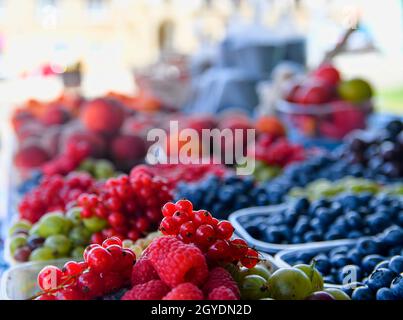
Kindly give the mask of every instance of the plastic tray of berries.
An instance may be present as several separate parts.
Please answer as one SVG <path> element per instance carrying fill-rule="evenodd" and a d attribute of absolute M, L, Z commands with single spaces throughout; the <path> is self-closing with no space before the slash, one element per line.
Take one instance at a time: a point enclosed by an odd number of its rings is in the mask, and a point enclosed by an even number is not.
<path fill-rule="evenodd" d="M 315 259 L 315 266 L 323 276 L 326 283 L 330 285 L 336 285 L 345 286 L 347 289 L 356 283 L 362 282 L 374 269 L 376 265 L 391 257 L 403 254 L 403 228 L 396 226 L 392 226 L 380 234 L 374 237 L 368 237 L 359 239 L 357 243 L 342 245 L 337 244 L 325 246 L 317 245 L 313 245 L 309 248 L 298 250 L 287 250 L 277 253 L 275 257 L 276 261 L 279 266 L 293 265 L 303 263 L 310 263 Z"/>
<path fill-rule="evenodd" d="M 282 250 L 307 247 L 314 243 L 325 246 L 335 244 L 341 245 L 355 242 L 362 237 L 376 235 L 393 225 L 403 226 L 403 198 L 399 196 L 381 194 L 376 196 L 369 193 L 356 194 L 343 194 L 331 199 L 321 199 L 310 202 L 307 198 L 301 198 L 286 206 L 274 206 L 244 209 L 234 213 L 230 216 L 230 220 L 233 224 L 237 233 L 251 245 L 265 252 L 274 253 Z"/>

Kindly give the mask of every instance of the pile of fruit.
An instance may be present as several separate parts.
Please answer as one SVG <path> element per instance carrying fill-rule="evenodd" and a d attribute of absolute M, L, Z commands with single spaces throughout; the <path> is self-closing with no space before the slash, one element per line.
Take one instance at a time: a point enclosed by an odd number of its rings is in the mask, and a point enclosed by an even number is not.
<path fill-rule="evenodd" d="M 84 262 L 67 262 L 62 269 L 52 266 L 47 266 L 38 273 L 38 285 L 41 291 L 34 298 L 38 300 L 84 300 L 100 298 L 132 300 L 222 300 L 257 299 L 304 300 L 349 300 L 348 296 L 338 289 L 323 289 L 323 279 L 313 265 L 300 265 L 293 268 L 280 269 L 273 272 L 262 263 L 258 253 L 247 245 L 245 241 L 233 238 L 233 227 L 229 222 L 216 220 L 205 210 L 193 210 L 192 203 L 186 200 L 182 200 L 175 203 L 167 203 L 162 210 L 165 217 L 160 227 L 164 235 L 153 240 L 138 258 L 130 249 L 124 249 L 121 240 L 116 237 L 106 239 L 101 245 L 95 244 L 88 246 L 83 253 Z"/>
<path fill-rule="evenodd" d="M 375 235 L 394 225 L 403 226 L 403 201 L 401 197 L 385 195 L 375 196 L 369 193 L 364 193 L 359 195 L 349 194 L 341 195 L 331 200 L 322 199 L 311 202 L 305 198 L 301 198 L 287 208 L 279 211 L 275 214 L 263 215 L 249 215 L 240 217 L 239 222 L 252 237 L 269 243 L 284 244 L 294 244 L 341 239 L 356 239 L 364 236 Z"/>
<path fill-rule="evenodd" d="M 385 186 L 371 180 L 360 178 L 346 177 L 336 181 L 332 181 L 325 179 L 319 179 L 307 184 L 304 188 L 300 187 L 295 187 L 291 189 L 288 195 L 293 198 L 308 197 L 311 201 L 323 198 L 330 198 L 343 193 L 352 193 L 357 194 L 366 192 L 376 194 L 380 192 L 393 195 L 403 195 L 403 185 L 400 183 L 389 184 Z"/>
<path fill-rule="evenodd" d="M 372 273 L 374 269 L 380 266 L 384 267 L 386 259 L 403 255 L 403 228 L 395 226 L 389 228 L 374 238 L 362 238 L 355 244 L 334 247 L 333 249 L 320 252 L 313 252 L 309 250 L 301 250 L 290 255 L 284 257 L 285 261 L 291 265 L 315 262 L 315 266 L 324 278 L 325 283 L 343 285 L 345 291 L 351 294 L 353 288 L 368 281 L 368 276 Z M 403 257 L 393 259 L 400 262 Z M 396 270 L 397 273 L 403 272 Z"/>
<path fill-rule="evenodd" d="M 383 129 L 373 132 L 362 131 L 357 134 L 347 142 L 343 151 L 343 157 L 351 163 L 358 164 L 364 167 L 366 171 L 371 172 L 379 180 L 383 182 L 394 179 L 398 180 L 403 178 L 403 166 L 402 162 L 403 156 L 403 121 L 399 120 L 390 121 Z"/>
<path fill-rule="evenodd" d="M 342 80 L 340 73 L 335 67 L 329 64 L 324 64 L 315 70 L 302 79 L 298 78 L 292 78 L 285 87 L 283 97 L 288 104 L 287 109 L 283 116 L 288 124 L 297 128 L 302 135 L 308 137 L 318 137 L 339 140 L 354 129 L 361 129 L 365 128 L 367 115 L 372 111 L 372 105 L 370 100 L 373 94 L 373 90 L 368 82 L 362 79 L 357 78 L 349 80 Z M 284 112 L 283 108 L 279 108 L 280 112 Z"/>

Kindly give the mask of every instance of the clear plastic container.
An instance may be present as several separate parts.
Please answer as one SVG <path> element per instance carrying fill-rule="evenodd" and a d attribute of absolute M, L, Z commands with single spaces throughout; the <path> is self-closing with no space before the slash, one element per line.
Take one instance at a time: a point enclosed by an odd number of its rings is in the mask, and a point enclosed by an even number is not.
<path fill-rule="evenodd" d="M 249 234 L 240 221 L 242 218 L 250 216 L 255 218 L 257 216 L 268 216 L 277 214 L 281 210 L 287 209 L 287 205 L 280 205 L 257 207 L 253 207 L 239 210 L 233 213 L 229 217 L 229 219 L 233 225 L 237 234 L 248 242 L 248 244 L 256 248 L 261 251 L 272 254 L 278 253 L 280 251 L 285 250 L 296 249 L 300 250 L 304 249 L 308 249 L 314 246 L 321 248 L 334 245 L 338 246 L 355 243 L 358 239 L 344 239 L 328 241 L 322 241 L 313 243 L 291 244 L 278 244 L 265 242 L 254 238 Z"/>
<path fill-rule="evenodd" d="M 314 254 L 316 255 L 320 253 L 324 253 L 326 254 L 333 249 L 340 247 L 342 245 L 338 244 L 320 245 L 314 244 L 304 249 L 297 249 L 285 250 L 280 252 L 276 254 L 274 258 L 276 265 L 282 268 L 292 267 L 287 261 L 296 257 L 296 255 L 304 252 Z M 344 287 L 340 284 L 333 284 L 325 283 L 325 287 L 330 287 L 341 288 Z M 346 247 L 352 247 L 355 245 L 351 243 L 349 244 L 345 244 Z"/>
<path fill-rule="evenodd" d="M 59 260 L 54 260 L 39 262 L 33 262 L 23 263 L 12 267 L 4 272 L 1 279 L 0 299 L 5 300 L 26 300 L 36 295 L 40 290 L 37 284 L 37 278 L 38 274 L 42 268 L 48 265 L 53 265 L 61 268 L 68 259 L 57 259 Z"/>
<path fill-rule="evenodd" d="M 370 100 L 357 105 L 344 105 L 343 102 L 336 101 L 318 105 L 303 105 L 280 99 L 275 105 L 277 113 L 281 120 L 286 124 L 290 140 L 294 142 L 302 144 L 307 147 L 319 146 L 328 149 L 333 149 L 341 144 L 344 137 L 353 131 L 359 129 L 365 129 L 369 115 L 373 112 L 373 104 Z"/>

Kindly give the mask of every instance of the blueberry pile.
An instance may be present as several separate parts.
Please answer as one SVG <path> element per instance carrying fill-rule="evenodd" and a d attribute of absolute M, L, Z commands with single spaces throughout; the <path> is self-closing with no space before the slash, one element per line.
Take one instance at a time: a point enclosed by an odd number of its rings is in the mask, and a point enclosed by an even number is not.
<path fill-rule="evenodd" d="M 365 236 L 376 235 L 392 225 L 403 226 L 403 197 L 379 194 L 375 196 L 369 193 L 362 193 L 358 195 L 350 194 L 343 194 L 331 200 L 323 199 L 316 200 L 311 202 L 305 198 L 300 198 L 287 208 L 280 211 L 276 214 L 243 216 L 238 220 L 252 237 L 269 243 L 284 244 L 294 244 L 341 239 L 355 239 Z"/>
<path fill-rule="evenodd" d="M 367 172 L 372 175 L 374 179 L 387 182 L 394 179 L 399 179 L 403 178 L 403 122 L 400 120 L 392 120 L 384 128 L 374 133 L 365 131 L 357 135 L 346 144 L 343 156 L 348 162 L 367 168 Z"/>
<path fill-rule="evenodd" d="M 403 228 L 396 226 L 392 226 L 374 238 L 365 238 L 359 239 L 357 243 L 349 246 L 343 246 L 337 247 L 326 252 L 314 253 L 308 250 L 299 252 L 294 255 L 285 258 L 286 262 L 291 265 L 302 264 L 308 264 L 315 260 L 315 268 L 323 275 L 325 283 L 334 284 L 347 284 L 356 283 L 366 282 L 366 277 L 371 274 L 376 266 L 380 266 L 384 267 L 386 264 L 385 260 L 396 255 L 403 255 Z"/>
<path fill-rule="evenodd" d="M 269 204 L 266 190 L 255 186 L 255 182 L 253 177 L 242 177 L 234 175 L 229 175 L 222 178 L 212 175 L 210 175 L 200 182 L 196 183 L 179 183 L 176 190 L 175 201 L 185 198 L 192 202 L 195 209 L 204 209 L 209 211 L 217 218 L 223 219 L 227 218 L 230 213 L 239 209 L 254 206 L 263 206 Z"/>
<path fill-rule="evenodd" d="M 353 300 L 403 300 L 403 255 L 399 255 L 391 258 L 391 259 L 380 262 L 375 268 L 373 272 L 363 281 L 363 283 L 354 289 L 351 294 Z"/>

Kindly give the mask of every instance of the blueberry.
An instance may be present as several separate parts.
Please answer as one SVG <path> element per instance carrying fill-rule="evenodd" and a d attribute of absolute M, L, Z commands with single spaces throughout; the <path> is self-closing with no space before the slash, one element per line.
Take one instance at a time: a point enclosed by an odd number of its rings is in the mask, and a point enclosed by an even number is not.
<path fill-rule="evenodd" d="M 310 262 L 312 258 L 312 254 L 307 252 L 299 252 L 297 256 L 299 260 L 305 261 L 304 262 L 304 263 L 308 263 Z"/>
<path fill-rule="evenodd" d="M 296 212 L 306 214 L 310 206 L 310 203 L 308 199 L 306 198 L 301 198 L 295 201 L 294 208 Z"/>
<path fill-rule="evenodd" d="M 297 235 L 302 235 L 309 230 L 309 225 L 308 218 L 304 216 L 300 216 L 294 228 L 294 233 Z"/>
<path fill-rule="evenodd" d="M 333 267 L 336 268 L 341 268 L 351 263 L 351 261 L 346 255 L 342 254 L 336 254 L 331 257 L 330 256 L 330 261 Z"/>
<path fill-rule="evenodd" d="M 397 300 L 396 296 L 394 294 L 391 289 L 387 288 L 382 288 L 378 290 L 376 294 L 376 300 Z"/>
<path fill-rule="evenodd" d="M 283 239 L 282 236 L 282 235 L 278 228 L 274 226 L 270 226 L 266 228 L 264 232 L 263 237 L 266 242 L 273 243 L 281 243 Z"/>
<path fill-rule="evenodd" d="M 380 232 L 390 225 L 390 217 L 389 219 L 383 215 L 378 213 L 377 213 L 367 217 L 367 224 L 372 234 L 375 234 Z"/>
<path fill-rule="evenodd" d="M 315 260 L 315 267 L 320 273 L 324 274 L 324 275 L 329 273 L 331 269 L 331 264 L 327 256 L 323 254 L 319 254 L 312 259 Z"/>
<path fill-rule="evenodd" d="M 380 262 L 375 266 L 374 270 L 381 268 L 385 268 L 388 269 L 389 267 L 389 261 L 385 260 L 381 262 Z"/>
<path fill-rule="evenodd" d="M 385 287 L 389 287 L 392 281 L 395 277 L 395 273 L 394 272 L 384 268 L 380 268 L 376 270 L 369 276 L 367 285 L 373 290 L 375 291 L 380 289 L 381 288 Z"/>
<path fill-rule="evenodd" d="M 325 208 L 318 208 L 315 213 L 316 217 L 320 222 L 322 225 L 326 225 L 330 224 L 333 220 L 335 216 L 333 214 L 331 209 Z"/>
<path fill-rule="evenodd" d="M 402 249 L 403 248 L 397 247 L 393 247 L 395 248 L 391 248 L 388 253 L 388 256 L 401 255 Z"/>
<path fill-rule="evenodd" d="M 347 236 L 349 240 L 350 239 L 357 239 L 362 237 L 363 236 L 362 232 L 355 230 L 351 231 L 350 231 Z"/>
<path fill-rule="evenodd" d="M 338 273 L 338 277 L 339 283 L 341 283 L 344 285 L 355 282 L 359 281 L 362 277 L 362 272 L 361 268 L 356 265 L 347 265 L 343 267 L 342 267 Z"/>
<path fill-rule="evenodd" d="M 367 255 L 374 254 L 378 253 L 379 247 L 379 243 L 372 239 L 362 239 L 358 241 L 357 246 L 358 252 L 363 255 Z"/>
<path fill-rule="evenodd" d="M 403 273 L 403 256 L 395 256 L 390 260 L 389 265 L 389 269 L 397 274 Z"/>
<path fill-rule="evenodd" d="M 258 226 L 253 225 L 252 226 L 248 226 L 245 228 L 248 233 L 254 238 L 256 239 L 260 239 L 262 236 L 261 231 Z"/>
<path fill-rule="evenodd" d="M 365 257 L 364 258 L 362 261 L 362 267 L 365 272 L 369 273 L 373 271 L 377 264 L 385 260 L 385 258 L 379 255 L 375 254 L 371 255 L 369 255 Z"/>
<path fill-rule="evenodd" d="M 397 299 L 402 300 L 403 298 L 403 276 L 401 275 L 399 275 L 393 280 L 390 287 L 393 293 L 396 297 Z"/>
<path fill-rule="evenodd" d="M 352 282 L 348 284 L 341 287 L 341 290 L 345 292 L 347 295 L 351 297 L 354 290 L 356 288 L 365 285 L 361 282 Z"/>
<path fill-rule="evenodd" d="M 313 230 L 320 231 L 323 229 L 323 225 L 319 219 L 317 218 L 313 218 L 310 222 L 310 226 Z"/>
<path fill-rule="evenodd" d="M 347 225 L 352 229 L 360 229 L 362 226 L 363 228 L 364 223 L 359 213 L 358 213 L 354 211 L 350 211 L 345 214 L 345 217 Z"/>
<path fill-rule="evenodd" d="M 375 297 L 373 292 L 372 291 L 368 286 L 362 286 L 358 287 L 353 291 L 352 298 L 354 300 L 374 300 Z"/>
<path fill-rule="evenodd" d="M 286 210 L 288 211 L 284 212 L 284 221 L 287 225 L 292 226 L 294 226 L 298 219 L 299 215 L 295 210 Z"/>
<path fill-rule="evenodd" d="M 339 239 L 342 239 L 343 237 L 343 235 L 337 231 L 336 230 L 332 230 L 328 232 L 325 235 L 324 239 L 328 241 Z"/>
<path fill-rule="evenodd" d="M 401 228 L 397 226 L 393 226 L 384 231 L 383 241 L 387 244 L 395 245 L 399 245 L 403 244 L 403 228 Z"/>
<path fill-rule="evenodd" d="M 361 265 L 362 256 L 361 255 L 356 248 L 352 248 L 347 254 L 347 256 L 352 262 L 353 263 L 357 265 Z"/>
<path fill-rule="evenodd" d="M 305 242 L 317 242 L 321 240 L 322 240 L 322 238 L 320 232 L 314 231 L 307 231 L 309 232 L 305 233 L 304 237 L 303 237 Z"/>
<path fill-rule="evenodd" d="M 360 205 L 360 201 L 358 197 L 355 195 L 347 195 L 340 199 L 341 204 L 342 202 L 343 207 L 348 209 L 353 210 L 357 209 Z"/>
<path fill-rule="evenodd" d="M 293 244 L 296 244 L 303 243 L 303 240 L 301 236 L 295 235 L 294 235 L 291 240 L 292 245 Z"/>

